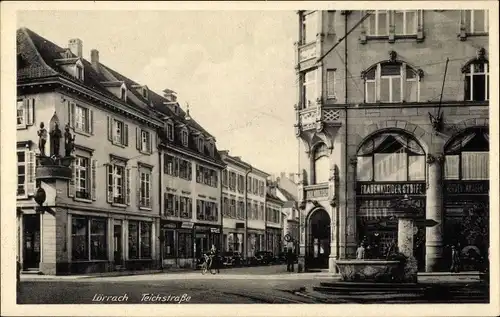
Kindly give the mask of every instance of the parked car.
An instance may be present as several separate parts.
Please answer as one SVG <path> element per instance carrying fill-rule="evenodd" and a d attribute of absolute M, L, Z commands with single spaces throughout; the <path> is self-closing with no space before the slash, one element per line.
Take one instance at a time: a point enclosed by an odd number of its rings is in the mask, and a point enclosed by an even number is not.
<path fill-rule="evenodd" d="M 242 257 L 240 253 L 241 252 L 226 251 L 228 252 L 222 252 L 224 253 L 220 256 L 222 257 L 222 262 L 224 266 L 241 266 L 242 264 Z"/>
<path fill-rule="evenodd" d="M 255 253 L 255 258 L 256 258 L 258 263 L 263 265 L 267 265 L 273 263 L 274 261 L 274 257 L 272 252 L 268 251 L 260 251 Z"/>

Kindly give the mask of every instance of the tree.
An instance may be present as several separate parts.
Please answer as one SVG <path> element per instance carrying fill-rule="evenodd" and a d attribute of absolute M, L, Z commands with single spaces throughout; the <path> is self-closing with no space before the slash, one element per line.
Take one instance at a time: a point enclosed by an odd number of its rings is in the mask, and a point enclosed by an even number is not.
<path fill-rule="evenodd" d="M 482 252 L 487 252 L 489 244 L 489 219 L 488 210 L 483 203 L 474 203 L 468 205 L 463 209 L 464 213 L 462 221 L 462 227 L 463 237 L 468 245 L 474 245 L 478 247 Z"/>

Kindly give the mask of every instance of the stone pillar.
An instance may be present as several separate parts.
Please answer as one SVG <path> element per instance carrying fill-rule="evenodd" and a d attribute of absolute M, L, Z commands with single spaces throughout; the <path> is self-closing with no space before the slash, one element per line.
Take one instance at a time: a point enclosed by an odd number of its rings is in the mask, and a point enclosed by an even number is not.
<path fill-rule="evenodd" d="M 332 205 L 331 212 L 331 221 L 330 232 L 331 237 L 330 244 L 329 266 L 329 271 L 330 273 L 334 273 L 338 272 L 336 267 L 335 262 L 338 257 L 337 250 L 337 242 L 338 244 L 337 237 L 338 226 L 337 211 L 337 207 L 333 206 Z"/>
<path fill-rule="evenodd" d="M 306 209 L 305 211 L 306 203 L 302 202 L 299 208 L 299 243 L 298 266 L 298 273 L 305 272 L 306 268 L 305 266 L 306 244 L 306 225 L 305 221 L 306 217 L 305 215 Z"/>
<path fill-rule="evenodd" d="M 404 273 L 402 277 L 404 282 L 417 283 L 417 275 L 418 269 L 417 262 L 413 254 L 414 221 L 412 218 L 398 218 L 398 247 L 399 251 L 407 257 L 404 269 Z"/>
<path fill-rule="evenodd" d="M 426 196 L 426 220 L 433 220 L 438 223 L 434 226 L 426 228 L 426 261 L 425 266 L 426 272 L 432 272 L 439 271 L 443 256 L 443 212 L 442 199 L 441 168 L 444 158 L 443 156 L 436 156 L 428 155 L 427 161 L 428 165 L 427 187 Z"/>

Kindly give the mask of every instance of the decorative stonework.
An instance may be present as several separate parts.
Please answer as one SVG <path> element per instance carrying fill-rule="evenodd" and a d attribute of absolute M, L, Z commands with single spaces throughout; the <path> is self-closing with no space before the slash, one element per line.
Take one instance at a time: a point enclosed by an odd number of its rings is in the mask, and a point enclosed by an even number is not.
<path fill-rule="evenodd" d="M 357 157 L 351 157 L 349 161 L 349 164 L 354 167 L 356 167 L 358 162 L 358 161 Z"/>
<path fill-rule="evenodd" d="M 426 162 L 431 165 L 435 163 L 442 164 L 444 161 L 444 155 L 442 154 L 427 154 Z"/>
<path fill-rule="evenodd" d="M 331 109 L 327 110 L 323 110 L 323 120 L 326 122 L 338 122 L 340 118 L 340 110 L 336 110 Z"/>

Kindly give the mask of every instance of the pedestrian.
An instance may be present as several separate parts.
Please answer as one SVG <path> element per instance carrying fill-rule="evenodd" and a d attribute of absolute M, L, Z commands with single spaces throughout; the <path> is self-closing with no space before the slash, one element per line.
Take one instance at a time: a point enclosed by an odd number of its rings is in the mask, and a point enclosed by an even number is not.
<path fill-rule="evenodd" d="M 356 255 L 356 259 L 360 259 L 360 260 L 365 258 L 365 249 L 362 243 L 360 243 L 358 249 L 357 247 Z"/>
<path fill-rule="evenodd" d="M 211 266 L 212 268 L 217 270 L 217 273 L 220 273 L 219 257 L 219 253 L 215 245 L 212 245 L 210 252 L 212 257 L 212 261 Z"/>
<path fill-rule="evenodd" d="M 452 245 L 451 258 L 451 262 L 452 262 L 450 270 L 453 273 L 458 273 L 460 270 L 460 254 L 455 245 Z"/>
<path fill-rule="evenodd" d="M 289 247 L 288 246 L 286 256 L 287 268 L 287 272 L 294 272 L 294 257 L 293 248 Z"/>

